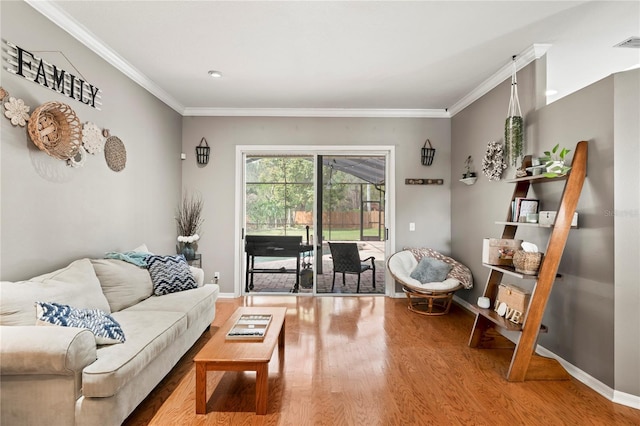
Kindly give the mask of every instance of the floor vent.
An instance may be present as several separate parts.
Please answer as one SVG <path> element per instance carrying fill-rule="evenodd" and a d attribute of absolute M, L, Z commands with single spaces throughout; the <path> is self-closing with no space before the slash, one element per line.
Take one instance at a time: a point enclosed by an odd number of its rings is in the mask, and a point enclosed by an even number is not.
<path fill-rule="evenodd" d="M 631 37 L 615 45 L 614 47 L 619 47 L 636 48 L 640 48 L 640 37 Z"/>

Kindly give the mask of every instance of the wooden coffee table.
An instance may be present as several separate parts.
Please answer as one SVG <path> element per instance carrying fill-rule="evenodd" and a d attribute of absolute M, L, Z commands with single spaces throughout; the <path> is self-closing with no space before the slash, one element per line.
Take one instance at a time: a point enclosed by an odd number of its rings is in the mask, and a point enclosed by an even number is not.
<path fill-rule="evenodd" d="M 286 307 L 242 307 L 237 309 L 215 334 L 211 340 L 198 352 L 194 359 L 196 370 L 196 414 L 206 414 L 206 404 L 207 400 L 206 379 L 207 371 L 256 371 L 256 414 L 267 414 L 268 382 L 268 365 L 277 342 L 280 350 L 284 349 Z M 263 340 L 256 341 L 248 340 L 227 340 L 225 336 L 242 314 L 271 314 L 272 318 Z"/>

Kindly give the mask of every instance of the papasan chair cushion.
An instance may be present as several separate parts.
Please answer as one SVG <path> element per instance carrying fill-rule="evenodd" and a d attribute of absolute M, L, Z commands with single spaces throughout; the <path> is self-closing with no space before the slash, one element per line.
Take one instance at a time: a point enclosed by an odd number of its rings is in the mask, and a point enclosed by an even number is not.
<path fill-rule="evenodd" d="M 464 265 L 449 257 L 429 248 L 406 248 L 394 254 L 388 259 L 387 266 L 392 277 L 401 284 L 409 302 L 408 308 L 412 311 L 427 315 L 443 315 L 448 313 L 454 292 L 463 288 L 468 289 L 472 288 L 473 282 L 471 271 Z M 413 277 L 420 277 L 420 268 L 441 268 L 444 263 L 451 268 L 443 268 L 448 271 L 443 281 L 423 282 Z M 432 261 L 420 263 L 425 258 Z"/>

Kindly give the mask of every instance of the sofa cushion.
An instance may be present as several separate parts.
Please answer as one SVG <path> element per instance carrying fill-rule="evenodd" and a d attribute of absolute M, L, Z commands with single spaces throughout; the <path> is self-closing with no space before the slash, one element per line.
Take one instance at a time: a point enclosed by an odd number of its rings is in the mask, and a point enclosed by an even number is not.
<path fill-rule="evenodd" d="M 97 344 L 109 344 L 122 343 L 126 340 L 123 331 L 119 324 L 108 314 L 97 309 L 79 309 L 66 305 L 56 303 L 36 302 L 37 320 L 35 325 L 58 326 L 82 328 L 87 329 L 93 333 Z"/>
<path fill-rule="evenodd" d="M 135 304 L 149 297 L 153 294 L 153 286 L 149 272 L 146 268 L 139 267 L 126 261 L 114 259 L 92 259 L 91 262 L 94 268 L 104 294 L 108 302 L 112 312 L 117 312 Z"/>
<path fill-rule="evenodd" d="M 205 311 L 214 309 L 216 300 L 219 292 L 219 286 L 215 284 L 207 284 L 202 287 L 185 291 L 159 296 L 152 296 L 138 304 L 130 307 L 126 311 L 170 311 L 186 313 L 189 327 L 196 323 L 196 319 L 201 317 Z"/>
<path fill-rule="evenodd" d="M 83 370 L 83 396 L 88 397 L 108 397 L 113 395 L 130 380 L 135 380 L 136 375 L 141 371 L 157 356 L 177 339 L 187 328 L 187 322 L 186 315 L 180 312 L 136 311 L 125 310 L 111 314 L 119 322 L 127 337 L 126 342 L 120 345 L 100 346 L 97 351 L 97 360 Z"/>
<path fill-rule="evenodd" d="M 14 282 L 0 282 L 0 325 L 33 325 L 36 312 L 35 302 L 44 300 L 48 302 L 56 302 L 86 309 L 98 309 L 110 313 L 109 303 L 103 294 L 97 277 L 89 259 L 79 259 L 66 267 L 50 273 L 32 278 L 26 281 Z"/>
<path fill-rule="evenodd" d="M 153 285 L 155 295 L 159 296 L 171 293 L 192 289 L 197 287 L 195 279 L 183 255 L 165 256 L 154 255 L 147 258 L 147 262 L 149 271 Z"/>

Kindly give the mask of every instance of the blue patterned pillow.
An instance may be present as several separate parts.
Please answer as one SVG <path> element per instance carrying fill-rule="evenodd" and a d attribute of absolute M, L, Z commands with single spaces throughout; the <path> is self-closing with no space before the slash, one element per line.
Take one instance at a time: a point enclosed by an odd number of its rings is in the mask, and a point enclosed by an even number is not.
<path fill-rule="evenodd" d="M 183 255 L 163 256 L 154 255 L 147 258 L 147 263 L 154 290 L 156 296 L 197 288 L 197 283 Z"/>
<path fill-rule="evenodd" d="M 97 344 L 104 344 L 125 343 L 125 338 L 124 333 L 120 325 L 115 319 L 105 312 L 98 309 L 78 309 L 65 304 L 54 303 L 36 302 L 37 318 L 37 325 L 56 325 L 70 327 L 87 328 L 94 334 Z"/>

